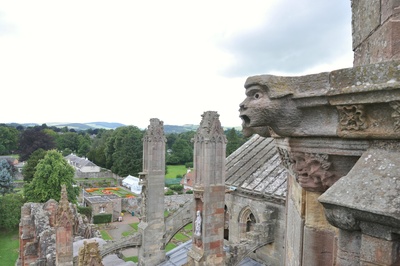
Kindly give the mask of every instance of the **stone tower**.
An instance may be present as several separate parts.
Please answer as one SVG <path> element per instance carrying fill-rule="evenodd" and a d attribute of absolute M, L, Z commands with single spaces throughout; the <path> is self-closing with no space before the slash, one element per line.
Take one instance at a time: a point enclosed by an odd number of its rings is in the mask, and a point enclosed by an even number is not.
<path fill-rule="evenodd" d="M 144 266 L 151 266 L 156 265 L 165 260 L 165 244 L 163 238 L 165 233 L 164 214 L 164 198 L 165 176 L 165 147 L 166 139 L 164 135 L 163 122 L 156 118 L 152 118 L 143 139 L 143 172 L 139 173 L 140 183 L 142 186 L 141 221 L 138 227 L 142 235 L 143 242 L 139 250 L 139 265 Z"/>
<path fill-rule="evenodd" d="M 69 205 L 66 187 L 65 185 L 62 185 L 61 190 L 61 198 L 57 209 L 56 218 L 56 265 L 61 266 L 73 266 L 73 229 L 74 217 Z"/>
<path fill-rule="evenodd" d="M 202 120 L 194 138 L 194 169 L 195 173 L 194 188 L 194 209 L 193 242 L 191 250 L 188 253 L 188 265 L 225 265 L 225 252 L 223 251 L 224 237 L 224 216 L 225 184 L 225 172 L 226 138 L 222 129 L 217 112 L 211 111 L 207 111 L 202 116 Z"/>

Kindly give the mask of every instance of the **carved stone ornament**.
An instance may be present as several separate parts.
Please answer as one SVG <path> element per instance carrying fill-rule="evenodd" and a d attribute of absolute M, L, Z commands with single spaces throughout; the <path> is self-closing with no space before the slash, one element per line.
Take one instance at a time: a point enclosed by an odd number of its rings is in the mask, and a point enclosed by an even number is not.
<path fill-rule="evenodd" d="M 203 197 L 204 194 L 203 191 L 194 191 L 194 198 L 197 199 L 202 200 L 200 201 L 204 202 Z"/>
<path fill-rule="evenodd" d="M 150 124 L 144 136 L 143 140 L 147 142 L 166 142 L 166 139 L 164 135 L 163 121 L 160 121 L 160 120 L 156 118 L 152 118 L 151 120 L 150 118 Z"/>
<path fill-rule="evenodd" d="M 355 219 L 351 212 L 345 210 L 340 208 L 325 208 L 325 215 L 330 224 L 334 226 L 345 230 L 349 230 L 353 231 L 360 230 L 359 223 L 359 221 Z"/>
<path fill-rule="evenodd" d="M 206 141 L 207 142 L 226 143 L 227 141 L 222 127 L 219 119 L 219 115 L 217 112 L 213 111 L 208 111 L 203 113 L 201 122 L 199 128 L 198 128 L 195 136 L 194 137 L 194 141 L 197 142 L 202 142 Z"/>
<path fill-rule="evenodd" d="M 308 191 L 315 192 L 324 192 L 336 182 L 340 177 L 333 173 L 329 171 L 331 164 L 329 161 L 329 156 L 326 154 L 295 152 L 290 153 L 286 150 L 278 147 L 278 150 L 282 160 L 282 163 L 292 174 L 301 187 Z"/>
<path fill-rule="evenodd" d="M 339 113 L 340 121 L 340 126 L 341 130 L 356 130 L 356 131 L 365 129 L 367 128 L 367 124 L 365 115 L 364 106 L 362 105 L 348 105 L 346 106 L 337 106 L 337 109 Z"/>
<path fill-rule="evenodd" d="M 391 116 L 394 120 L 394 131 L 396 132 L 400 131 L 400 102 L 398 101 L 394 101 L 389 103 L 390 107 L 394 109 L 394 112 L 392 112 Z"/>
<path fill-rule="evenodd" d="M 63 185 L 61 187 L 61 197 L 60 201 L 58 205 L 56 216 L 56 222 L 57 226 L 62 227 L 72 227 L 74 219 L 74 217 L 69 205 L 66 187 L 67 186 Z"/>
<path fill-rule="evenodd" d="M 80 248 L 78 256 L 78 266 L 103 266 L 102 260 L 99 249 L 99 243 L 95 241 L 91 242 L 84 241 L 84 245 Z"/>

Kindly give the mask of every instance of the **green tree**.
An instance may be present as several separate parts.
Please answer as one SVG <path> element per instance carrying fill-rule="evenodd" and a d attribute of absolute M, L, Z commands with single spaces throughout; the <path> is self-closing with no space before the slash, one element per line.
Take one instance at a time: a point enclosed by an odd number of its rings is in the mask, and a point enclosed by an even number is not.
<path fill-rule="evenodd" d="M 18 153 L 19 151 L 19 157 L 20 161 L 24 161 L 28 159 L 31 154 L 38 149 L 50 150 L 55 148 L 55 144 L 54 139 L 51 135 L 47 134 L 43 131 L 42 131 L 40 127 L 33 127 L 35 128 L 30 128 L 23 131 L 20 137 L 19 144 Z"/>
<path fill-rule="evenodd" d="M 79 134 L 78 137 L 78 147 L 77 154 L 80 156 L 88 157 L 87 156 L 90 149 L 92 140 L 88 134 Z"/>
<path fill-rule="evenodd" d="M 22 174 L 24 179 L 24 181 L 28 183 L 32 181 L 35 173 L 36 171 L 36 169 L 35 169 L 40 160 L 44 158 L 47 152 L 46 151 L 42 149 L 38 149 L 31 154 L 29 158 L 24 165 L 22 170 Z"/>
<path fill-rule="evenodd" d="M 97 165 L 103 167 L 103 168 L 107 168 L 106 155 L 105 151 L 108 138 L 112 136 L 114 130 L 110 130 L 100 129 L 97 134 L 93 141 L 87 154 L 88 159 Z"/>
<path fill-rule="evenodd" d="M 167 164 L 175 165 L 178 164 L 185 164 L 193 161 L 193 145 L 191 140 L 193 139 L 195 132 L 196 131 L 190 131 L 179 134 L 178 136 L 174 142 L 171 147 L 171 152 L 167 154 Z"/>
<path fill-rule="evenodd" d="M 135 175 L 142 171 L 143 145 L 142 140 L 144 132 L 138 128 L 134 126 L 127 126 L 115 129 L 111 137 L 107 139 L 105 151 L 107 166 L 112 172 L 117 174 L 121 176 L 125 176 L 130 174 Z"/>
<path fill-rule="evenodd" d="M 11 154 L 17 149 L 18 145 L 19 138 L 19 134 L 18 130 L 13 127 L 5 126 L 0 126 L 0 155 L 4 155 Z"/>
<path fill-rule="evenodd" d="M 60 200 L 61 190 L 61 185 L 65 184 L 67 189 L 69 201 L 75 203 L 79 192 L 78 188 L 72 187 L 75 183 L 74 176 L 74 168 L 68 164 L 68 163 L 61 154 L 55 150 L 51 150 L 46 153 L 44 158 L 38 162 L 33 180 L 29 183 L 25 185 L 24 192 L 27 201 L 38 202 L 45 202 L 51 199 L 58 201 Z"/>
<path fill-rule="evenodd" d="M 246 139 L 243 138 L 242 134 L 235 130 L 235 128 L 231 128 L 231 129 L 226 131 L 225 133 L 227 140 L 226 152 L 226 156 L 228 156 L 236 150 L 242 145 L 245 143 Z"/>
<path fill-rule="evenodd" d="M 3 229 L 9 230 L 17 227 L 19 224 L 21 216 L 21 212 L 20 210 L 24 203 L 25 202 L 23 196 L 18 194 L 12 194 L 7 194 L 2 197 L 0 197 L 0 228 L 5 228 Z"/>
<path fill-rule="evenodd" d="M 75 154 L 78 150 L 79 144 L 78 135 L 77 133 L 71 132 L 65 132 L 67 133 L 60 134 L 58 138 L 57 139 L 57 149 L 60 151 L 62 151 L 66 149 L 72 150 Z"/>
<path fill-rule="evenodd" d="M 8 193 L 12 192 L 14 187 L 13 180 L 13 169 L 12 167 L 6 159 L 2 159 L 1 161 L 0 159 L 0 192 L 3 196 L 7 193 Z"/>

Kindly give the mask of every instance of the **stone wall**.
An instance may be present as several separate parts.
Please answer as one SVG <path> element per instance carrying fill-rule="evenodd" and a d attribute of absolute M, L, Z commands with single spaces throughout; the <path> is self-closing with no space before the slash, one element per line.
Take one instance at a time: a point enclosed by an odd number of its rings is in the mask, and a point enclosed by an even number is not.
<path fill-rule="evenodd" d="M 40 265 L 55 266 L 56 257 L 55 216 L 58 204 L 55 200 L 50 200 L 45 203 L 25 203 L 21 208 L 20 237 L 20 244 L 19 257 L 16 265 L 21 266 L 36 266 Z M 88 222 L 86 218 L 77 212 L 75 205 L 70 205 L 75 220 L 73 226 L 74 236 L 82 238 L 100 237 L 100 233 L 90 224 Z"/>
<path fill-rule="evenodd" d="M 285 202 L 276 202 L 260 197 L 245 195 L 238 193 L 226 194 L 225 201 L 227 213 L 227 217 L 229 217 L 229 241 L 231 257 L 230 263 L 233 263 L 244 258 L 245 254 L 257 261 L 261 261 L 267 265 L 281 265 L 285 260 L 285 245 L 284 238 L 286 225 L 285 210 Z M 254 214 L 255 222 L 254 228 L 246 232 L 246 221 L 250 213 Z"/>

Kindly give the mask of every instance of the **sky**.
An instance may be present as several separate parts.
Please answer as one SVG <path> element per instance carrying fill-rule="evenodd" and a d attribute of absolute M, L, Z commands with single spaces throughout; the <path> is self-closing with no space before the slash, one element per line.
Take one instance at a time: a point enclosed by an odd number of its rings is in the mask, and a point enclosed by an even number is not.
<path fill-rule="evenodd" d="M 3 0 L 0 5 L 0 89 L 2 93 L 0 123 L 32 123 L 75 122 L 82 123 L 102 121 L 115 122 L 147 129 L 151 118 L 158 118 L 168 125 L 200 124 L 202 113 L 209 111 L 217 111 L 223 127 L 236 127 L 241 125 L 238 108 L 245 97 L 244 81 L 250 76 L 264 74 L 296 76 L 335 70 L 352 66 L 353 59 L 351 35 L 351 0 L 205 0 L 201 1 L 183 0 L 113 1 L 93 0 L 46 1 L 42 0 L 28 1 Z"/>

